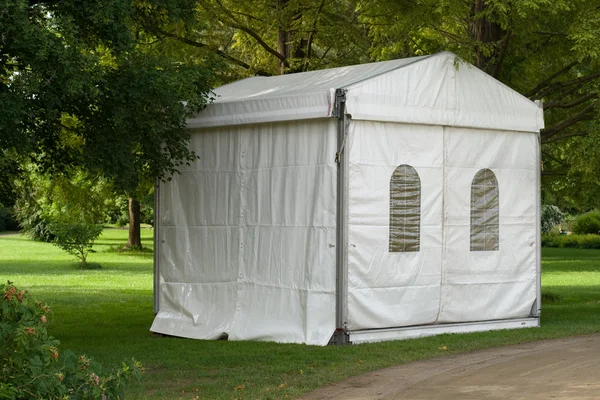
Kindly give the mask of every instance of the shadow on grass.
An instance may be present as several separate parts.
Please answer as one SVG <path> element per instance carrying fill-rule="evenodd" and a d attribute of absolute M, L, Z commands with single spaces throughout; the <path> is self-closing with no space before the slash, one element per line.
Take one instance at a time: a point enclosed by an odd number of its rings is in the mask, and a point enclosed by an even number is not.
<path fill-rule="evenodd" d="M 563 261 L 559 261 L 545 262 L 542 265 L 542 269 L 543 273 L 598 273 L 600 278 L 600 260 L 589 260 L 585 261 L 577 260 L 567 260 Z"/>
<path fill-rule="evenodd" d="M 34 240 L 23 234 L 19 233 L 14 233 L 16 234 L 12 234 L 0 235 L 0 239 L 3 239 L 13 241 L 24 241 L 34 243 L 47 243 L 49 242 L 38 241 Z"/>
<path fill-rule="evenodd" d="M 103 262 L 89 261 L 90 264 L 98 264 L 102 267 L 91 269 L 82 269 L 80 263 L 76 261 L 46 261 L 42 262 L 36 261 L 10 260 L 2 260 L 0 263 L 0 275 L 22 275 L 26 276 L 45 275 L 71 275 L 81 273 L 87 273 L 94 274 L 104 272 L 133 272 L 143 274 L 152 273 L 153 268 L 151 263 L 145 261 L 132 263 L 131 260 L 123 263 L 115 262 Z"/>
<path fill-rule="evenodd" d="M 127 256 L 145 259 L 152 260 L 154 256 L 154 252 L 153 248 L 149 246 L 145 247 L 133 249 L 127 248 L 126 243 L 122 243 L 121 245 L 111 245 L 107 248 L 103 249 L 95 247 L 95 248 L 98 253 L 109 254 L 113 254 L 119 256 Z"/>
<path fill-rule="evenodd" d="M 588 249 L 566 248 L 542 248 L 542 255 L 543 261 L 572 261 L 574 258 L 579 260 L 591 258 L 593 259 L 596 258 L 600 259 L 600 249 Z"/>

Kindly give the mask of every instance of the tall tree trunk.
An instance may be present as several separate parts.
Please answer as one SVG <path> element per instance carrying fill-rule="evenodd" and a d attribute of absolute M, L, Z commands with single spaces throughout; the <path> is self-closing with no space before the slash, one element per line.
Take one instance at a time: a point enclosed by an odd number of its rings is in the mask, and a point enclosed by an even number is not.
<path fill-rule="evenodd" d="M 503 61 L 504 55 L 507 49 L 510 36 L 494 19 L 493 13 L 487 16 L 482 15 L 489 7 L 486 1 L 482 0 L 472 0 L 469 22 L 469 37 L 477 43 L 475 44 L 476 54 L 475 65 L 489 74 L 496 77 L 499 75 L 501 65 Z"/>
<path fill-rule="evenodd" d="M 141 219 L 140 204 L 138 200 L 132 197 L 128 197 L 129 215 L 129 236 L 127 246 L 140 248 L 142 247 L 141 240 L 141 234 L 140 223 Z"/>
<path fill-rule="evenodd" d="M 282 55 L 285 59 L 289 59 L 289 32 L 284 28 L 282 19 L 279 16 L 279 22 L 277 42 L 277 52 Z M 281 16 L 287 6 L 288 0 L 278 0 L 277 6 L 278 8 L 278 12 Z M 285 65 L 283 61 L 279 59 L 279 72 L 281 75 L 285 74 Z"/>

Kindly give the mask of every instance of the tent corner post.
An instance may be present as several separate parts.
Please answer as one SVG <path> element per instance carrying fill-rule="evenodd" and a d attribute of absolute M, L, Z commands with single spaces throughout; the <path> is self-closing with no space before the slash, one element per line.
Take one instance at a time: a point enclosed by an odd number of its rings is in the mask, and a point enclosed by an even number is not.
<path fill-rule="evenodd" d="M 337 88 L 334 108 L 337 119 L 337 137 L 338 151 L 335 156 L 335 160 L 337 165 L 337 202 L 336 225 L 336 334 L 334 334 L 334 339 L 337 344 L 343 344 L 349 342 L 345 333 L 346 329 L 347 301 L 347 229 L 346 196 L 347 188 L 346 182 L 347 178 L 347 158 L 344 153 L 344 148 L 347 132 L 347 128 L 345 110 L 346 90 Z"/>
<path fill-rule="evenodd" d="M 160 182 L 156 181 L 154 189 L 154 218 L 153 225 L 154 229 L 153 240 L 154 245 L 153 270 L 153 306 L 155 316 L 159 310 L 159 247 L 160 249 L 159 240 L 159 232 L 160 206 L 159 201 L 160 197 L 159 194 Z"/>
<path fill-rule="evenodd" d="M 533 316 L 540 318 L 541 316 L 542 301 L 541 282 L 541 274 L 542 270 L 541 265 L 541 256 L 542 258 L 541 249 L 541 182 L 542 162 L 541 151 L 541 135 L 538 130 L 537 137 L 537 142 L 538 146 L 536 154 L 536 169 L 537 167 L 536 176 L 536 243 L 537 241 L 536 255 L 536 309 Z"/>

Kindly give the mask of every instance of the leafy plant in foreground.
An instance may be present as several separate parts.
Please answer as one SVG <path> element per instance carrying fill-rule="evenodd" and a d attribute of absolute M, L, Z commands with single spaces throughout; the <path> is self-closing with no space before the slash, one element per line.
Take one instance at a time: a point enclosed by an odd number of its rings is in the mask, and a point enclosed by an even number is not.
<path fill-rule="evenodd" d="M 123 361 L 120 368 L 104 374 L 101 366 L 84 355 L 78 356 L 68 351 L 61 355 L 59 351 L 59 341 L 48 335 L 47 331 L 50 309 L 46 304 L 33 300 L 27 291 L 16 288 L 12 283 L 0 284 L 0 399 L 20 400 L 25 399 L 70 399 L 74 400 L 101 399 L 123 399 L 123 391 L 127 383 L 133 378 L 139 380 L 143 371 L 140 363 L 134 360 Z"/>

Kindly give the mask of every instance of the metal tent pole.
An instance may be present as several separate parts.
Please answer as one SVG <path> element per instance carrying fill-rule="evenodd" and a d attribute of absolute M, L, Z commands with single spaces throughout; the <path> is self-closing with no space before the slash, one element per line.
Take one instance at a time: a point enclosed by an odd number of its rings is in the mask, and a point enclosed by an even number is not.
<path fill-rule="evenodd" d="M 344 148 L 347 132 L 347 128 L 345 110 L 346 90 L 342 89 L 337 89 L 335 95 L 334 116 L 338 118 L 337 127 L 337 133 L 338 151 L 335 156 L 335 160 L 338 166 L 337 181 L 337 205 L 336 228 L 336 329 L 330 343 L 340 345 L 349 344 L 349 336 L 346 329 L 347 299 L 347 231 L 346 199 L 347 161 L 344 152 Z"/>
<path fill-rule="evenodd" d="M 160 198 L 159 194 L 160 182 L 155 183 L 154 198 L 154 233 L 153 237 L 154 245 L 154 266 L 153 270 L 154 274 L 153 281 L 154 309 L 154 313 L 157 314 L 159 310 L 159 260 L 160 242 L 159 231 L 160 209 Z"/>

